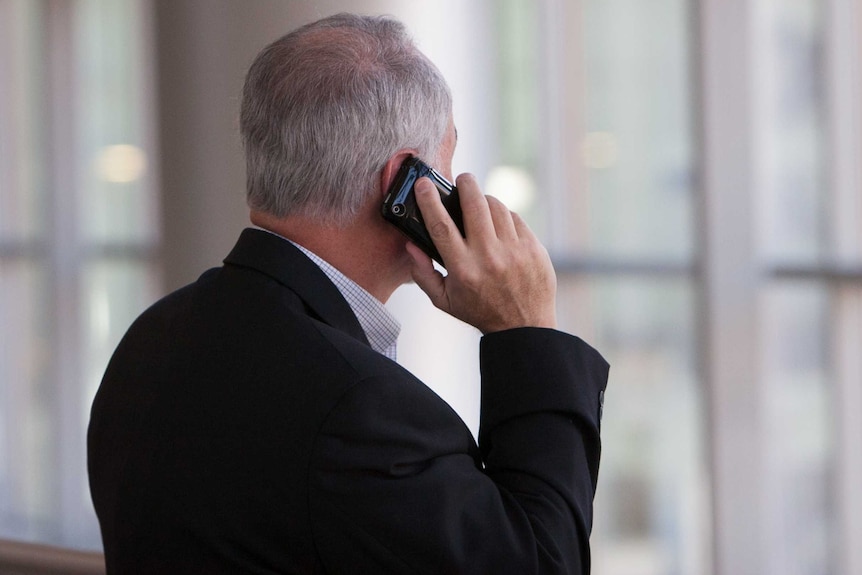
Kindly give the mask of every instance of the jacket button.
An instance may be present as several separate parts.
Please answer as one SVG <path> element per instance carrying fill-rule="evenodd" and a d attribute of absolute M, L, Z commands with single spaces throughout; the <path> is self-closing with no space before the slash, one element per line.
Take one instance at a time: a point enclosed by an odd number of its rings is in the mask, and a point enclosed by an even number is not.
<path fill-rule="evenodd" d="M 604 400 L 605 394 L 605 390 L 601 390 L 599 396 L 598 421 L 601 423 L 603 415 Z"/>

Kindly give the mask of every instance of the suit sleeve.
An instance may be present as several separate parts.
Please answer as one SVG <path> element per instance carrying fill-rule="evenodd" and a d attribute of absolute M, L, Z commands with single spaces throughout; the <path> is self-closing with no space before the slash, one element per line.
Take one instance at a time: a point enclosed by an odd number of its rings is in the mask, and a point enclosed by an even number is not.
<path fill-rule="evenodd" d="M 486 335 L 481 342 L 482 408 L 478 449 L 456 413 L 425 386 L 407 376 L 371 377 L 351 387 L 330 413 L 318 437 L 309 469 L 309 506 L 316 549 L 328 572 L 518 574 L 590 573 L 589 538 L 600 451 L 599 430 L 600 396 L 607 382 L 607 365 L 600 355 L 577 338 L 552 330 L 527 328 Z"/>

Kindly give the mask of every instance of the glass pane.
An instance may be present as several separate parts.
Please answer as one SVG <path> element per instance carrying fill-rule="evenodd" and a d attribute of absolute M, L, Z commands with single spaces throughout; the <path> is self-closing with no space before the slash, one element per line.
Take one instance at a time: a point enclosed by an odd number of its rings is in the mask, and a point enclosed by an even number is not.
<path fill-rule="evenodd" d="M 690 261 L 693 256 L 693 199 L 695 192 L 694 137 L 692 128 L 693 100 L 690 56 L 697 52 L 692 43 L 692 2 L 684 0 L 583 0 L 584 55 L 568 55 L 585 58 L 584 98 L 586 131 L 580 150 L 573 151 L 588 170 L 587 197 L 581 208 L 588 210 L 589 244 L 582 247 L 594 255 L 622 258 L 638 257 Z"/>
<path fill-rule="evenodd" d="M 495 127 L 499 134 L 495 152 L 498 156 L 497 165 L 491 169 L 484 184 L 484 191 L 496 197 L 527 220 L 532 229 L 541 237 L 545 221 L 539 211 L 548 207 L 542 203 L 547 199 L 547 194 L 537 194 L 535 187 L 538 154 L 540 149 L 539 132 L 540 81 L 538 75 L 541 68 L 539 60 L 538 15 L 537 3 L 527 0 L 499 0 L 495 6 L 496 43 L 494 48 L 499 64 L 496 69 L 498 88 L 496 95 L 500 118 Z"/>
<path fill-rule="evenodd" d="M 593 573 L 597 575 L 700 575 L 711 573 L 708 543 L 710 520 L 707 456 L 704 446 L 705 422 L 702 392 L 696 373 L 696 337 L 693 290 L 688 279 L 623 278 L 561 279 L 559 294 L 561 328 L 580 335 L 602 352 L 611 364 L 611 379 L 606 396 L 602 427 L 603 451 L 599 483 L 595 503 L 595 519 L 592 540 L 594 558 Z"/>
<path fill-rule="evenodd" d="M 53 394 L 50 388 L 50 338 L 48 328 L 46 285 L 44 275 L 34 263 L 0 260 L 0 382 L 0 537 L 36 540 L 52 538 L 57 528 L 57 502 L 56 479 L 59 475 L 55 449 L 56 433 Z"/>
<path fill-rule="evenodd" d="M 85 438 L 90 404 L 110 353 L 133 318 L 160 292 L 155 264 L 139 262 L 136 255 L 114 244 L 114 260 L 86 265 L 86 243 L 154 242 L 156 233 L 155 195 L 146 158 L 141 156 L 149 110 L 144 100 L 144 15 L 148 0 L 78 0 L 62 4 L 25 0 L 0 0 L 0 275 L 0 537 L 85 548 L 100 548 L 99 535 L 87 486 Z M 69 148 L 80 182 L 65 182 L 52 177 L 53 163 L 43 154 L 54 131 L 51 119 L 72 118 L 75 128 Z M 56 207 L 44 201 L 46 186 L 57 185 L 50 195 L 80 199 L 80 211 L 61 216 L 75 220 L 70 226 L 84 237 L 38 238 Z M 75 68 L 68 73 L 76 97 L 53 100 L 45 90 L 56 68 L 64 64 L 63 53 L 74 56 Z M 54 27 L 72 30 L 75 45 L 67 45 L 64 34 L 43 38 L 48 15 Z M 62 248 L 45 243 L 55 239 L 66 242 Z M 41 50 L 50 41 L 53 50 Z"/>
<path fill-rule="evenodd" d="M 41 209 L 44 195 L 43 167 L 47 161 L 41 136 L 44 128 L 42 120 L 47 106 L 42 87 L 42 48 L 41 3 L 28 0 L 12 0 L 0 4 L 0 79 L 0 242 L 33 239 L 43 228 Z"/>
<path fill-rule="evenodd" d="M 825 3 L 817 0 L 770 0 L 764 3 L 765 22 L 762 63 L 757 75 L 767 96 L 758 110 L 765 135 L 761 152 L 764 191 L 766 196 L 764 238 L 765 251 L 770 258 L 782 260 L 813 260 L 822 255 L 827 244 L 825 217 L 827 206 L 827 183 L 824 171 L 824 142 L 825 120 L 823 42 L 824 29 L 823 14 Z"/>
<path fill-rule="evenodd" d="M 76 4 L 77 71 L 79 116 L 78 129 L 82 230 L 87 237 L 97 241 L 152 241 L 156 233 L 154 195 L 148 188 L 152 183 L 151 169 L 153 158 L 148 157 L 145 136 L 145 77 L 144 41 L 141 16 L 143 12 L 140 0 L 117 0 L 110 2 L 98 0 L 79 0 Z"/>
<path fill-rule="evenodd" d="M 784 284 L 771 287 L 765 294 L 763 339 L 765 380 L 765 444 L 764 453 L 768 454 L 766 483 L 771 497 L 768 504 L 773 565 L 769 572 L 790 575 L 822 575 L 836 572 L 829 558 L 834 556 L 836 535 L 833 531 L 834 501 L 831 495 L 835 469 L 833 428 L 832 391 L 828 381 L 829 299 L 827 289 L 816 284 Z"/>

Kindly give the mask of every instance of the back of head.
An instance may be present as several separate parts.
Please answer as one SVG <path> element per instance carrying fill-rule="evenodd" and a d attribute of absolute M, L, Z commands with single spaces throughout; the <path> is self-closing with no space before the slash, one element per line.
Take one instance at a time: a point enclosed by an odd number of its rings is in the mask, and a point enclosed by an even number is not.
<path fill-rule="evenodd" d="M 401 149 L 414 148 L 431 162 L 443 139 L 451 116 L 451 97 L 445 81 L 435 66 L 416 48 L 401 22 L 388 18 L 339 14 L 309 24 L 284 36 L 262 50 L 248 72 L 244 88 L 240 121 L 247 162 L 247 198 L 250 208 L 279 217 L 301 215 L 325 224 L 344 225 L 351 220 L 370 193 L 375 193 L 380 170 L 392 154 Z"/>

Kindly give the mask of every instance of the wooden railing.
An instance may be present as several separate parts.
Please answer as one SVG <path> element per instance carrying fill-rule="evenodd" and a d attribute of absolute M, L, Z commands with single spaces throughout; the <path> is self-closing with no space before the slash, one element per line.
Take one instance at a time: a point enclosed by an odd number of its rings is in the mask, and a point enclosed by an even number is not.
<path fill-rule="evenodd" d="M 104 559 L 101 553 L 79 551 L 43 545 L 4 540 L 0 540 L 0 575 L 104 575 L 105 571 Z"/>

